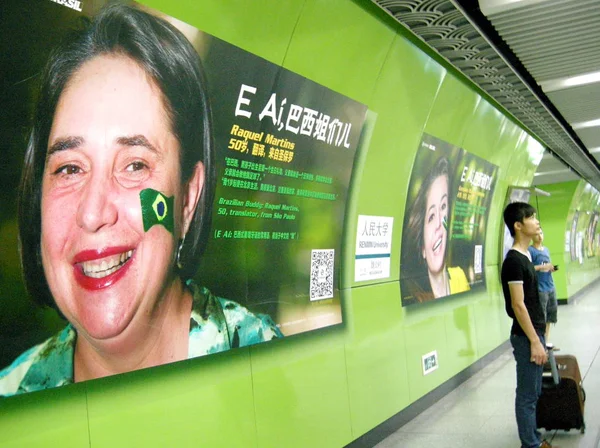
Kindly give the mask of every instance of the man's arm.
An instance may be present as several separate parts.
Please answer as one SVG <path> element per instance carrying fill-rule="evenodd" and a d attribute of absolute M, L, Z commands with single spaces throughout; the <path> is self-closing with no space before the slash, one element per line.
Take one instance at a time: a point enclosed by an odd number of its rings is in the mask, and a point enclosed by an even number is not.
<path fill-rule="evenodd" d="M 511 299 L 511 305 L 515 314 L 516 319 L 527 336 L 530 341 L 531 347 L 531 362 L 541 365 L 547 361 L 547 356 L 546 351 L 541 342 L 533 326 L 527 309 L 524 303 L 524 292 L 522 283 L 508 283 Z"/>
<path fill-rule="evenodd" d="M 554 266 L 549 259 L 547 263 L 542 263 L 538 264 L 539 260 L 539 258 L 536 252 L 532 250 L 530 245 L 528 249 L 531 256 L 532 262 L 534 266 L 536 272 L 553 272 L 555 271 Z"/>

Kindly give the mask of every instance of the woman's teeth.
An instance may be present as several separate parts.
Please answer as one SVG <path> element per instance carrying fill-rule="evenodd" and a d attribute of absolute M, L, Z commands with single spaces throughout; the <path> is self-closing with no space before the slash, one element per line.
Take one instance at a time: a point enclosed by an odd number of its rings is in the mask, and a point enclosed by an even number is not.
<path fill-rule="evenodd" d="M 132 256 L 133 250 L 132 250 L 112 256 L 106 257 L 101 260 L 97 260 L 81 263 L 84 275 L 94 278 L 103 278 L 115 272 L 122 267 L 123 264 Z"/>
<path fill-rule="evenodd" d="M 441 238 L 439 239 L 435 242 L 435 243 L 433 247 L 433 251 L 436 251 L 440 246 L 442 242 L 442 238 Z"/>

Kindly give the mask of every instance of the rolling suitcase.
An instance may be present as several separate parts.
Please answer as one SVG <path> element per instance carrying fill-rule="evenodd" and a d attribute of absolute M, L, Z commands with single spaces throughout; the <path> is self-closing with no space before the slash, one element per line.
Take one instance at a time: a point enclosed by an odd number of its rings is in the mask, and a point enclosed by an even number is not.
<path fill-rule="evenodd" d="M 554 355 L 550 349 L 548 365 L 545 369 L 542 385 L 542 392 L 537 405 L 537 427 L 549 430 L 558 429 L 562 430 L 579 429 L 583 434 L 585 431 L 584 412 L 585 392 L 581 383 L 581 376 L 576 358 L 571 355 Z"/>

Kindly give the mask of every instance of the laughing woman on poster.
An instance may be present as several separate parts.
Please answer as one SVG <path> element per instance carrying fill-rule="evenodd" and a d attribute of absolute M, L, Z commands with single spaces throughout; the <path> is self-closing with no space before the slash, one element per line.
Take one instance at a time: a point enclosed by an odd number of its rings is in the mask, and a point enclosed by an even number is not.
<path fill-rule="evenodd" d="M 403 260 L 402 267 L 411 273 L 406 275 L 407 295 L 417 302 L 423 302 L 469 290 L 469 284 L 464 272 L 460 267 L 447 267 L 446 256 L 448 241 L 449 212 L 451 208 L 449 188 L 449 160 L 445 157 L 441 157 L 436 162 L 432 169 L 424 180 L 410 212 L 408 224 L 409 238 L 405 241 L 414 246 L 409 248 L 403 248 Z"/>
<path fill-rule="evenodd" d="M 0 395 L 7 396 L 135 370 L 252 344 L 282 336 L 269 316 L 256 315 L 234 302 L 219 298 L 191 281 L 209 233 L 214 181 L 210 112 L 201 61 L 188 40 L 169 23 L 131 7 L 118 5 L 105 8 L 77 38 L 53 53 L 43 75 L 36 115 L 25 157 L 19 215 L 22 266 L 28 291 L 39 303 L 54 307 L 69 321 L 63 331 L 22 354 L 0 374 Z"/>

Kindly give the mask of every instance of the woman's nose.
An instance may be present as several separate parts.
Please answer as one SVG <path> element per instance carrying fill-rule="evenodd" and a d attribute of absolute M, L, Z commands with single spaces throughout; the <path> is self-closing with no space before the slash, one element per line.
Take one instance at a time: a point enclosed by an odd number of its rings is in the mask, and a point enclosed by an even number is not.
<path fill-rule="evenodd" d="M 118 214 L 116 205 L 114 200 L 115 194 L 112 190 L 110 180 L 100 174 L 93 174 L 85 186 L 85 190 L 80 199 L 77 212 L 77 224 L 83 229 L 88 232 L 96 232 L 106 226 L 110 226 L 116 223 Z"/>

